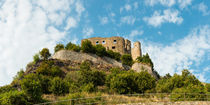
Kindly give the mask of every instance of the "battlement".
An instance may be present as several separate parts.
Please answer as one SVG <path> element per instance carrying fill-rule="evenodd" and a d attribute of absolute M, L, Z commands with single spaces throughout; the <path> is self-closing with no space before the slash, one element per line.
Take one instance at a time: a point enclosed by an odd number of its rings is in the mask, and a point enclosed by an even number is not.
<path fill-rule="evenodd" d="M 115 36 L 113 37 L 106 37 L 108 38 L 100 37 L 96 37 L 85 39 L 84 38 L 81 42 L 82 44 L 82 41 L 87 40 L 88 40 L 94 45 L 100 44 L 106 48 L 106 50 L 113 50 L 115 52 L 119 52 L 121 55 L 126 54 L 131 54 L 134 61 L 138 56 L 141 56 L 141 47 L 140 42 L 136 42 L 135 41 L 134 46 L 131 50 L 131 41 L 127 39 L 125 39 L 122 37 Z"/>

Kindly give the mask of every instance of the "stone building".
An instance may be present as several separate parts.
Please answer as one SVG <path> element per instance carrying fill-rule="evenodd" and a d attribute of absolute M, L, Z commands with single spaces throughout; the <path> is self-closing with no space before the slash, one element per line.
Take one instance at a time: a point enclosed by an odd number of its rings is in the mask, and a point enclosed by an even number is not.
<path fill-rule="evenodd" d="M 138 56 L 141 56 L 141 47 L 140 42 L 136 42 L 135 41 L 134 46 L 131 50 L 131 41 L 127 39 L 125 39 L 122 37 L 115 36 L 113 37 L 104 38 L 102 37 L 96 37 L 85 39 L 84 38 L 81 42 L 82 44 L 82 41 L 87 40 L 92 41 L 90 42 L 94 45 L 100 44 L 104 46 L 107 50 L 113 50 L 115 52 L 119 52 L 121 55 L 126 54 L 131 54 L 134 61 Z"/>

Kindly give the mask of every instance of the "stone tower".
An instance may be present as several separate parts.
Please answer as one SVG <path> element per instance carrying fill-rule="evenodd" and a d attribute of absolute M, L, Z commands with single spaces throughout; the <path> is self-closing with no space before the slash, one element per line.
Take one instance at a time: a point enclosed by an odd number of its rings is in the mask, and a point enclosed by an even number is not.
<path fill-rule="evenodd" d="M 134 45 L 131 51 L 132 59 L 135 60 L 136 60 L 137 57 L 142 56 L 141 47 L 141 45 L 139 41 L 136 42 L 132 45 Z"/>

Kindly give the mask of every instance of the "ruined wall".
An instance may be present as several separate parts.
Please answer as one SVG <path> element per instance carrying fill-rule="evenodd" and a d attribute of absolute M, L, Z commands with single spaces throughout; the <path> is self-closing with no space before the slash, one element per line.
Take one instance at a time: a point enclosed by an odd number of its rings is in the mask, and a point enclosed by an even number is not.
<path fill-rule="evenodd" d="M 140 42 L 136 41 L 138 42 L 135 42 L 133 47 L 131 51 L 132 59 L 135 60 L 136 60 L 137 57 L 142 56 L 141 50 L 141 46 Z"/>
<path fill-rule="evenodd" d="M 126 39 L 126 41 L 124 38 L 120 37 L 116 37 L 118 36 L 114 37 L 104 38 L 100 37 L 96 37 L 85 39 L 84 38 L 81 42 L 82 44 L 82 41 L 87 40 L 92 41 L 90 42 L 94 45 L 100 44 L 104 46 L 107 50 L 113 50 L 115 52 L 119 52 L 121 54 L 127 54 L 125 53 L 131 54 L 131 43 L 130 41 Z"/>

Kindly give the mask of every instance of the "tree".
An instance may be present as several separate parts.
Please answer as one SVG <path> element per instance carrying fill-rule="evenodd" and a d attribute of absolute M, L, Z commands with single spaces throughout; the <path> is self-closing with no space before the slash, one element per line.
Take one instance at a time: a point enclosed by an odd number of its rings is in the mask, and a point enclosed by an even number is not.
<path fill-rule="evenodd" d="M 43 99 L 41 98 L 42 92 L 42 88 L 41 83 L 39 79 L 39 76 L 35 74 L 31 73 L 33 74 L 30 74 L 26 75 L 22 81 L 21 82 L 21 86 L 22 90 L 26 93 L 26 95 L 30 97 L 30 99 L 28 99 L 34 103 L 38 103 Z"/>
<path fill-rule="evenodd" d="M 72 44 L 74 43 L 69 42 L 66 46 L 65 49 L 68 50 L 72 50 L 78 52 L 82 49 L 81 48 L 79 45 Z"/>
<path fill-rule="evenodd" d="M 64 45 L 62 44 L 57 44 L 54 49 L 54 52 L 56 52 L 60 50 L 64 49 Z"/>
<path fill-rule="evenodd" d="M 40 59 L 39 54 L 38 53 L 34 55 L 33 58 L 33 63 L 37 63 Z"/>
<path fill-rule="evenodd" d="M 133 63 L 132 58 L 130 54 L 126 54 L 122 56 L 121 57 L 122 64 L 130 66 L 132 66 Z"/>
<path fill-rule="evenodd" d="M 100 44 L 99 44 L 95 46 L 96 54 L 97 55 L 101 57 L 102 57 L 106 55 L 107 55 L 106 52 L 106 48 L 104 47 Z"/>
<path fill-rule="evenodd" d="M 40 55 L 42 59 L 47 60 L 51 55 L 48 48 L 43 48 L 41 52 L 40 50 Z"/>
<path fill-rule="evenodd" d="M 113 52 L 112 50 L 109 50 L 106 52 L 108 57 L 112 58 L 118 61 L 120 60 L 121 54 L 117 52 Z"/>
<path fill-rule="evenodd" d="M 148 54 L 147 52 L 145 56 L 144 54 L 141 58 L 141 56 L 137 57 L 136 61 L 139 62 L 144 63 L 152 67 L 153 70 L 153 63 Z"/>
<path fill-rule="evenodd" d="M 50 85 L 50 90 L 53 94 L 58 95 L 59 95 L 63 94 L 68 93 L 69 89 L 67 88 L 69 88 L 67 82 L 62 80 L 62 79 L 58 77 L 54 77 L 56 78 L 53 78 L 50 82 L 51 87 Z"/>
<path fill-rule="evenodd" d="M 81 45 L 81 48 L 82 52 L 89 53 L 95 53 L 95 48 L 94 47 L 89 40 L 84 40 Z"/>

